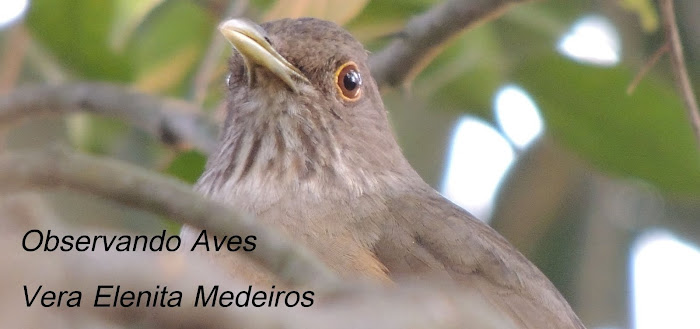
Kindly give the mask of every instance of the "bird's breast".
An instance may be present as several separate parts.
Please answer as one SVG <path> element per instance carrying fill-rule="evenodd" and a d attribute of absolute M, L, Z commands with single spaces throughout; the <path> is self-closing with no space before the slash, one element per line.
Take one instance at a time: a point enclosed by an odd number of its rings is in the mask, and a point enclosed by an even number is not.
<path fill-rule="evenodd" d="M 380 234 L 375 215 L 384 206 L 380 200 L 364 195 L 355 197 L 340 199 L 328 194 L 320 196 L 307 190 L 292 191 L 271 185 L 257 185 L 261 182 L 244 182 L 226 190 L 217 190 L 210 194 L 211 198 L 227 203 L 233 207 L 253 214 L 257 221 L 280 232 L 292 241 L 308 248 L 313 252 L 326 264 L 340 275 L 350 278 L 365 278 L 375 281 L 386 282 L 390 281 L 386 267 L 379 261 L 370 246 L 375 244 Z M 224 263 L 228 264 L 227 271 L 246 277 L 250 275 L 235 269 L 249 267 L 244 257 L 230 255 Z M 255 281 L 266 281 L 271 275 L 256 276 Z M 358 230 L 358 226 L 364 229 Z"/>

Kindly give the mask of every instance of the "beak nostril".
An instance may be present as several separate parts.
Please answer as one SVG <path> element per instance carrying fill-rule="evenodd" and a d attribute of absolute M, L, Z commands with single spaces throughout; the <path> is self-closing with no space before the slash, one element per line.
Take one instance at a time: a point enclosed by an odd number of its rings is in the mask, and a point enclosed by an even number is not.
<path fill-rule="evenodd" d="M 273 48 L 265 31 L 260 26 L 245 19 L 231 19 L 220 24 L 219 29 L 226 39 L 233 45 L 243 58 L 248 72 L 248 81 L 251 86 L 255 81 L 255 76 L 254 67 L 260 67 L 265 68 L 287 84 L 292 91 L 298 92 L 300 83 L 309 83 L 308 79 L 295 67 L 290 63 Z"/>

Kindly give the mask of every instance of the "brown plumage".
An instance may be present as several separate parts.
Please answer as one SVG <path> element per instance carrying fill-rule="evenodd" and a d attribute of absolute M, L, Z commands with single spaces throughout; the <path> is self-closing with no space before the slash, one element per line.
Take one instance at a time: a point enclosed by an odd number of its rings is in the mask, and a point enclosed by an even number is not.
<path fill-rule="evenodd" d="M 543 274 L 495 231 L 444 198 L 422 180 L 405 159 L 391 132 L 385 109 L 367 63 L 368 53 L 351 35 L 333 23 L 308 18 L 279 20 L 258 26 L 243 20 L 229 20 L 220 29 L 238 50 L 231 58 L 228 85 L 228 113 L 217 150 L 210 158 L 196 188 L 210 197 L 255 214 L 257 219 L 280 230 L 294 240 L 307 246 L 340 275 L 388 281 L 401 277 L 434 277 L 451 279 L 479 292 L 495 307 L 509 316 L 521 328 L 583 328 L 582 324 L 556 289 Z M 270 274 L 236 253 L 223 253 L 212 256 L 234 275 L 258 283 L 271 283 Z M 186 241 L 196 238 L 195 230 L 185 228 L 182 234 Z"/>

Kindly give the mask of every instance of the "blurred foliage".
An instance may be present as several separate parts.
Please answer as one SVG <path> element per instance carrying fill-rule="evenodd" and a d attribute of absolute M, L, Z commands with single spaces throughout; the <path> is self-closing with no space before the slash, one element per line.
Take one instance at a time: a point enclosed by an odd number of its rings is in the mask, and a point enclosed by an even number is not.
<path fill-rule="evenodd" d="M 290 17 L 297 17 L 308 16 L 322 18 L 336 23 L 342 25 L 360 13 L 369 0 L 357 0 L 353 1 L 339 0 L 311 1 L 307 0 L 278 0 L 273 7 L 269 9 L 263 17 L 263 20 L 272 20 Z"/>
<path fill-rule="evenodd" d="M 680 99 L 670 86 L 651 79 L 644 80 L 632 95 L 626 95 L 625 90 L 635 72 L 624 67 L 608 68 L 581 65 L 569 60 L 553 56 L 545 56 L 522 63 L 514 76 L 518 82 L 534 95 L 547 122 L 547 128 L 551 134 L 599 167 L 614 173 L 642 178 L 667 191 L 689 195 L 700 195 L 700 155 Z M 562 93 L 562 90 L 572 90 L 574 93 Z"/>
<path fill-rule="evenodd" d="M 611 11 L 610 7 L 575 0 L 560 0 L 521 5 L 495 22 L 484 24 L 460 35 L 442 49 L 440 53 L 411 84 L 411 97 L 423 99 L 422 103 L 436 110 L 472 114 L 493 122 L 493 95 L 503 84 L 515 82 L 526 88 L 540 105 L 549 133 L 603 172 L 644 179 L 672 195 L 695 196 L 700 190 L 699 155 L 668 74 L 652 74 L 645 79 L 637 92 L 628 97 L 623 91 L 638 69 L 638 63 L 623 64 L 616 68 L 608 69 L 566 61 L 554 51 L 556 42 L 578 18 L 600 11 Z M 34 0 L 26 17 L 26 24 L 36 42 L 59 66 L 66 79 L 110 80 L 131 84 L 140 90 L 184 98 L 191 97 L 194 77 L 198 71 L 217 23 L 221 20 L 228 2 L 221 0 L 184 1 L 180 0 L 64 0 L 58 1 Z M 385 0 L 365 1 L 309 0 L 299 1 L 254 0 L 248 3 L 247 13 L 256 21 L 288 16 L 316 16 L 344 24 L 371 50 L 378 51 L 411 17 L 437 4 L 435 0 L 410 0 L 398 2 Z M 111 148 L 105 146 L 131 131 L 119 123 L 84 117 L 69 122 L 71 141 L 87 151 L 103 153 Z M 658 27 L 658 15 L 650 0 L 619 0 L 613 10 L 631 13 L 632 19 L 615 24 L 641 25 L 648 34 Z M 221 97 L 220 81 L 225 77 L 225 57 L 222 53 L 215 75 L 211 76 L 207 105 L 216 104 Z M 442 166 L 436 165 L 432 168 L 418 168 L 428 176 L 436 177 Z M 656 45 L 641 44 L 642 49 L 624 49 L 628 53 L 653 50 Z M 198 174 L 178 171 L 178 176 L 190 180 Z M 435 140 L 434 144 L 444 144 L 444 140 Z M 43 70 L 38 66 L 27 70 Z"/>
<path fill-rule="evenodd" d="M 128 55 L 108 47 L 108 41 L 116 16 L 116 1 L 69 0 L 64 2 L 54 1 L 31 1 L 30 9 L 26 16 L 26 23 L 36 40 L 50 51 L 66 69 L 74 72 L 80 77 L 90 79 L 103 79 L 119 81 L 129 81 L 133 76 L 133 68 Z"/>
<path fill-rule="evenodd" d="M 196 151 L 185 151 L 175 157 L 169 165 L 165 172 L 181 179 L 191 184 L 195 183 L 203 171 L 206 161 L 206 156 L 200 152 Z"/>
<path fill-rule="evenodd" d="M 659 18 L 657 13 L 651 0 L 619 0 L 622 7 L 634 12 L 636 12 L 639 17 L 641 24 L 645 31 L 650 32 L 655 32 L 659 25 Z"/>
<path fill-rule="evenodd" d="M 213 30 L 217 23 L 215 17 L 211 17 L 202 6 L 190 1 L 152 1 L 136 2 L 129 0 L 100 1 L 84 0 L 44 1 L 39 0 L 31 3 L 26 19 L 26 23 L 34 38 L 52 54 L 65 69 L 77 78 L 84 79 L 107 80 L 133 83 L 143 91 L 160 92 L 181 95 L 189 77 L 206 48 Z"/>
<path fill-rule="evenodd" d="M 696 195 L 700 190 L 700 157 L 691 137 L 680 103 L 668 75 L 648 75 L 636 93 L 628 97 L 623 90 L 639 68 L 624 64 L 610 70 L 563 60 L 554 50 L 554 45 L 576 19 L 598 8 L 592 3 L 561 0 L 522 5 L 495 22 L 482 25 L 463 34 L 447 45 L 412 84 L 412 96 L 422 99 L 435 110 L 468 113 L 493 121 L 491 105 L 494 92 L 505 83 L 517 82 L 528 90 L 539 103 L 550 134 L 604 172 L 641 178 L 674 195 Z M 34 0 L 26 17 L 26 24 L 35 40 L 61 67 L 67 78 L 117 81 L 131 84 L 140 90 L 185 98 L 191 96 L 192 81 L 226 5 L 226 1 L 134 0 Z M 372 50 L 379 50 L 412 16 L 428 9 L 437 2 L 432 0 L 410 0 L 398 2 L 385 0 L 348 2 L 335 0 L 275 1 L 250 1 L 247 12 L 258 14 L 253 19 L 262 20 L 288 16 L 316 16 L 344 24 Z M 103 144 L 114 143 L 115 134 L 129 132 L 118 123 L 83 118 L 70 124 L 73 142 L 89 151 L 98 152 L 108 149 Z M 657 13 L 649 0 L 619 0 L 617 10 L 632 12 L 638 21 L 624 24 L 641 24 L 647 32 L 654 31 L 658 23 Z M 225 73 L 225 56 L 220 56 L 221 60 L 211 81 L 221 81 Z M 221 97 L 221 87 L 212 82 L 211 95 Z M 180 177 L 195 177 L 179 169 Z"/>
<path fill-rule="evenodd" d="M 422 99 L 435 110 L 468 113 L 493 121 L 491 105 L 494 92 L 505 83 L 517 82 L 528 90 L 539 103 L 550 134 L 604 172 L 644 179 L 673 195 L 694 196 L 700 191 L 699 155 L 668 74 L 649 74 L 634 94 L 627 96 L 623 91 L 638 69 L 638 63 L 623 64 L 615 68 L 607 69 L 566 61 L 554 51 L 555 44 L 577 18 L 607 8 L 585 2 L 561 0 L 522 5 L 495 22 L 482 25 L 459 36 L 445 47 L 434 61 L 412 83 L 412 96 Z M 222 18 L 225 1 L 137 0 L 34 0 L 26 17 L 26 24 L 36 42 L 57 63 L 67 79 L 111 80 L 130 84 L 141 90 L 184 98 L 191 96 L 192 81 L 204 56 L 216 25 Z M 258 0 L 249 2 L 248 13 L 259 13 L 253 19 L 261 20 L 285 16 L 315 16 L 343 23 L 372 50 L 379 50 L 412 16 L 430 8 L 436 0 L 410 0 L 398 2 L 385 0 L 348 2 L 335 0 L 275 1 Z M 84 118 L 70 125 L 73 142 L 89 151 L 98 152 L 109 149 L 102 144 L 114 143 L 116 134 L 129 132 L 118 123 Z M 647 32 L 654 31 L 658 23 L 657 13 L 649 0 L 619 0 L 616 9 L 622 12 L 633 12 L 635 22 L 615 22 L 621 24 L 641 24 Z M 225 74 L 225 55 L 221 59 L 212 81 L 221 81 Z M 218 98 L 222 93 L 218 83 L 211 83 L 210 93 Z M 636 53 L 657 47 L 642 44 L 643 49 L 625 49 Z M 181 177 L 193 176 L 183 172 Z"/>

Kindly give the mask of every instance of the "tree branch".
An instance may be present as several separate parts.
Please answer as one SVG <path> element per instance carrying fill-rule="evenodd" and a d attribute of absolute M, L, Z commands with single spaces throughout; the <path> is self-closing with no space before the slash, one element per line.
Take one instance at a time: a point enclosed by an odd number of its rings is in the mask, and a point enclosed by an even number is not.
<path fill-rule="evenodd" d="M 670 43 L 670 48 L 671 60 L 674 71 L 674 76 L 681 93 L 687 112 L 688 117 L 692 126 L 699 147 L 700 149 L 700 111 L 687 70 L 684 57 L 682 43 L 680 38 L 673 5 L 673 0 L 659 0 L 661 14 L 663 18 L 667 41 Z"/>
<path fill-rule="evenodd" d="M 10 90 L 16 83 L 21 73 L 30 39 L 25 27 L 23 24 L 17 24 L 8 30 L 3 45 L 4 50 L 0 54 L 0 93 Z"/>
<path fill-rule="evenodd" d="M 3 249 L 0 253 L 0 265 L 4 265 L 0 271 L 5 279 L 1 284 L 0 301 L 11 309 L 16 308 L 12 317 L 4 313 L 7 327 L 21 328 L 26 327 L 76 328 L 75 319 L 81 319 L 82 328 L 116 328 L 104 322 L 118 323 L 125 328 L 138 327 L 160 329 L 183 328 L 249 328 L 253 329 L 280 328 L 289 317 L 273 308 L 255 309 L 232 307 L 194 307 L 194 299 L 197 288 L 200 284 L 208 290 L 217 285 L 222 289 L 238 292 L 248 288 L 240 282 L 233 282 L 216 268 L 198 258 L 188 257 L 183 253 L 135 253 L 102 252 L 54 254 L 49 252 L 17 253 L 13 254 L 6 251 L 17 249 L 8 243 L 2 243 Z M 99 285 L 120 286 L 122 291 L 155 291 L 157 287 L 166 287 L 168 292 L 179 291 L 183 294 L 180 307 L 141 306 L 123 307 L 94 307 L 96 290 Z M 46 289 L 58 289 L 68 291 L 80 291 L 84 296 L 79 308 L 64 308 L 66 303 L 56 310 L 61 312 L 58 319 L 48 317 L 51 310 L 42 307 L 37 300 L 31 308 L 24 305 L 23 286 L 27 285 L 31 292 L 41 284 Z M 158 300 L 168 301 L 169 295 L 164 294 Z M 260 286 L 255 289 L 265 290 L 271 287 Z"/>
<path fill-rule="evenodd" d="M 79 111 L 85 111 L 96 114 L 120 119 L 144 130 L 168 145 L 184 148 L 192 146 L 208 154 L 215 150 L 218 127 L 201 115 L 201 110 L 194 106 L 180 101 L 159 98 L 108 83 L 79 83 L 77 84 L 30 86 L 22 87 L 0 98 L 0 123 L 5 124 L 21 119 L 42 114 L 64 114 Z"/>
<path fill-rule="evenodd" d="M 627 87 L 626 92 L 629 95 L 631 95 L 645 76 L 656 64 L 660 58 L 670 50 L 670 44 L 667 40 L 659 49 L 657 49 L 651 57 L 644 65 L 636 75 Z"/>
<path fill-rule="evenodd" d="M 294 285 L 302 285 L 331 290 L 337 286 L 338 279 L 319 261 L 305 249 L 293 244 L 279 234 L 257 223 L 253 217 L 242 214 L 192 191 L 191 187 L 173 179 L 155 175 L 141 168 L 114 161 L 59 150 L 47 152 L 6 153 L 0 157 L 0 189 L 36 187 L 47 188 L 63 187 L 100 196 L 133 207 L 163 215 L 181 223 L 204 229 L 216 234 L 255 235 L 258 242 L 254 251 L 245 254 L 259 263 L 283 280 Z"/>
<path fill-rule="evenodd" d="M 159 329 L 186 328 L 245 328 L 256 329 L 277 328 L 300 329 L 326 328 L 345 329 L 358 328 L 413 329 L 427 328 L 442 329 L 468 328 L 477 329 L 515 329 L 513 322 L 495 309 L 482 297 L 475 292 L 450 284 L 438 285 L 424 281 L 418 286 L 409 282 L 395 288 L 360 285 L 332 296 L 315 294 L 313 307 L 285 308 L 283 296 L 278 307 L 213 307 L 193 306 L 199 284 L 210 290 L 216 285 L 220 286 L 219 291 L 226 290 L 238 293 L 248 289 L 247 285 L 229 279 L 210 264 L 197 258 L 184 257 L 182 253 L 161 254 L 151 253 L 65 253 L 57 254 L 48 252 L 12 253 L 14 241 L 5 239 L 0 242 L 0 272 L 4 279 L 0 283 L 0 302 L 10 306 L 0 310 L 6 327 L 29 327 L 76 328 L 76 318 L 79 324 L 86 322 L 86 313 L 97 316 L 96 320 L 106 320 L 131 328 L 135 326 Z M 155 291 L 166 287 L 169 292 L 182 291 L 181 307 L 93 307 L 97 285 L 120 285 L 122 291 Z M 55 310 L 64 317 L 57 319 L 47 318 L 51 310 L 39 306 L 25 307 L 22 286 L 26 284 L 32 290 L 43 284 L 45 288 L 83 292 L 83 306 L 76 308 L 61 307 Z M 281 290 L 262 285 L 252 287 L 255 291 L 274 292 Z M 167 301 L 170 295 L 164 295 L 159 300 Z M 103 323 L 89 323 L 92 328 Z"/>
<path fill-rule="evenodd" d="M 397 86 L 416 75 L 436 55 L 441 45 L 464 30 L 500 16 L 513 4 L 529 2 L 534 0 L 449 0 L 437 5 L 428 11 L 410 20 L 398 37 L 385 48 L 371 57 L 370 62 L 373 76 L 379 85 Z"/>

